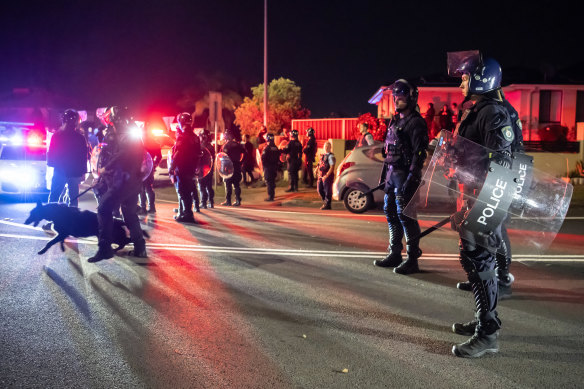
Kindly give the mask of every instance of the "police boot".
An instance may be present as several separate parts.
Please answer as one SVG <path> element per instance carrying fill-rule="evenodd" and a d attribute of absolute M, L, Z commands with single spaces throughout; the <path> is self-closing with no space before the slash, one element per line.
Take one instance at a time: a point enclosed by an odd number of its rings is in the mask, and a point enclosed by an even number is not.
<path fill-rule="evenodd" d="M 475 313 L 475 318 L 472 320 L 466 323 L 454 323 L 452 326 L 452 331 L 457 334 L 467 336 L 471 336 L 475 333 L 477 325 L 478 325 L 478 314 Z"/>
<path fill-rule="evenodd" d="M 156 213 L 156 208 L 154 204 L 151 204 L 147 212 L 151 214 Z"/>
<path fill-rule="evenodd" d="M 471 338 L 465 342 L 453 346 L 452 352 L 455 356 L 467 358 L 477 358 L 482 356 L 487 353 L 495 353 L 499 351 L 498 342 L 498 338 L 500 325 L 497 318 L 486 323 L 484 326 L 479 323 L 476 327 L 475 331 Z"/>
<path fill-rule="evenodd" d="M 292 185 L 287 189 L 286 188 L 285 192 L 293 192 L 294 190 Z"/>
<path fill-rule="evenodd" d="M 420 272 L 418 264 L 418 258 L 422 255 L 422 251 L 419 248 L 417 244 L 415 245 L 406 245 L 407 251 L 407 255 L 408 253 L 407 259 L 394 269 L 394 273 L 405 275 L 409 274 L 418 273 Z"/>
<path fill-rule="evenodd" d="M 178 216 L 175 220 L 178 222 L 183 223 L 190 223 L 195 224 L 196 222 L 192 213 L 191 211 L 191 213 L 187 213 L 183 215 Z"/>
<path fill-rule="evenodd" d="M 209 202 L 209 204 L 210 208 L 214 208 L 214 199 L 210 199 Z"/>
<path fill-rule="evenodd" d="M 274 197 L 270 196 L 266 198 L 265 197 L 264 201 L 268 201 L 269 202 L 274 201 Z"/>
<path fill-rule="evenodd" d="M 457 283 L 457 288 L 464 291 L 472 291 L 472 286 L 470 282 L 468 281 L 465 281 Z"/>
<path fill-rule="evenodd" d="M 148 257 L 145 245 L 136 245 L 134 249 L 130 251 L 128 255 L 131 256 L 139 258 L 146 258 Z"/>
<path fill-rule="evenodd" d="M 332 209 L 331 204 L 331 202 L 327 201 L 325 201 L 323 205 L 323 206 L 320 207 L 321 210 L 330 210 Z"/>
<path fill-rule="evenodd" d="M 225 199 L 227 200 L 220 204 L 223 206 L 231 206 L 232 204 L 231 205 L 231 200 L 229 199 Z"/>
<path fill-rule="evenodd" d="M 402 259 L 401 250 L 391 250 L 390 252 L 384 259 L 380 260 L 374 260 L 373 264 L 376 266 L 381 267 L 395 267 L 400 265 L 402 261 Z"/>
<path fill-rule="evenodd" d="M 111 247 L 112 246 L 99 246 L 98 250 L 95 255 L 89 258 L 88 261 L 89 263 L 93 263 L 106 259 L 110 259 L 114 257 L 114 252 Z"/>
<path fill-rule="evenodd" d="M 146 215 L 148 213 L 146 207 L 144 206 L 142 206 L 138 208 L 137 214 L 140 215 Z"/>
<path fill-rule="evenodd" d="M 240 206 L 241 204 L 241 198 L 236 198 L 236 200 L 234 204 L 232 205 L 235 206 Z"/>

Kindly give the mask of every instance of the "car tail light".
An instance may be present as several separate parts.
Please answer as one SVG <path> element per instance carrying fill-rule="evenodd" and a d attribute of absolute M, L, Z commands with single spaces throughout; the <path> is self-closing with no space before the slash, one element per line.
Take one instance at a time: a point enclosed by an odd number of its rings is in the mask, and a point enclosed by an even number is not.
<path fill-rule="evenodd" d="M 354 163 L 356 162 L 345 162 L 341 164 L 338 170 L 338 174 L 336 175 L 340 176 L 343 172 L 344 171 L 350 167 L 356 164 Z"/>

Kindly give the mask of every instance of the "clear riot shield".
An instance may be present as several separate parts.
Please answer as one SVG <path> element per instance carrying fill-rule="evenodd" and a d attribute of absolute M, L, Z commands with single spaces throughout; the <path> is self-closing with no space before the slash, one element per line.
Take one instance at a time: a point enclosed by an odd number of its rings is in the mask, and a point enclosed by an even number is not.
<path fill-rule="evenodd" d="M 218 174 L 224 179 L 228 179 L 233 176 L 234 172 L 234 167 L 232 162 L 227 154 L 223 152 L 219 152 L 216 157 L 215 163 Z"/>
<path fill-rule="evenodd" d="M 488 249 L 501 251 L 498 227 L 505 222 L 513 251 L 525 254 L 540 254 L 551 244 L 562 225 L 569 206 L 573 190 L 572 185 L 534 168 L 530 156 L 523 154 L 513 155 L 510 168 L 502 166 L 496 162 L 501 156 L 465 138 L 453 135 L 447 131 L 442 131 L 437 145 L 424 173 L 421 185 L 404 211 L 407 216 L 414 218 L 432 209 L 443 209 L 456 196 L 459 210 L 466 211 L 458 213 L 458 218 L 461 236 L 473 240 L 479 245 Z M 442 229 L 451 231 L 450 224 L 446 224 Z"/>
<path fill-rule="evenodd" d="M 213 163 L 211 154 L 208 149 L 203 147 L 201 150 L 201 155 L 199 160 L 199 164 L 197 168 L 196 174 L 199 179 L 203 178 L 209 174 L 212 168 L 212 163 Z"/>
<path fill-rule="evenodd" d="M 279 143 L 278 147 L 280 150 L 284 150 L 287 146 L 289 142 L 288 140 L 284 139 Z M 287 155 L 283 153 L 280 156 L 280 162 L 285 163 L 287 159 Z"/>
<path fill-rule="evenodd" d="M 263 164 L 261 156 L 263 151 L 268 144 L 269 143 L 263 143 L 257 146 L 259 147 L 256 150 L 256 161 L 259 168 L 262 173 L 263 173 Z"/>
<path fill-rule="evenodd" d="M 146 180 L 148 178 L 152 171 L 153 167 L 153 161 L 151 156 L 148 152 L 144 151 L 144 154 L 140 172 L 141 172 L 142 181 Z"/>

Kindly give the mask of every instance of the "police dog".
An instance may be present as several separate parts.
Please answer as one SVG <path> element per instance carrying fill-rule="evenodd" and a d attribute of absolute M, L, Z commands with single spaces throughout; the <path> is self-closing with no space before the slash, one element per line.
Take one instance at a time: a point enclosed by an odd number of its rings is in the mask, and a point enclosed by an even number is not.
<path fill-rule="evenodd" d="M 68 236 L 81 237 L 98 236 L 98 221 L 97 214 L 88 210 L 82 211 L 76 207 L 69 207 L 64 204 L 53 203 L 45 204 L 38 202 L 35 208 L 31 210 L 29 216 L 24 223 L 27 224 L 32 224 L 36 227 L 43 219 L 53 223 L 53 229 L 57 232 L 57 236 L 48 242 L 45 247 L 38 252 L 39 256 L 43 254 L 52 246 L 60 242 L 61 250 L 65 252 L 64 241 Z M 114 217 L 113 231 L 112 235 L 113 243 L 117 244 L 116 252 L 121 249 L 131 242 L 126 231 L 124 221 Z M 145 237 L 149 237 L 148 233 L 143 230 L 142 232 Z"/>

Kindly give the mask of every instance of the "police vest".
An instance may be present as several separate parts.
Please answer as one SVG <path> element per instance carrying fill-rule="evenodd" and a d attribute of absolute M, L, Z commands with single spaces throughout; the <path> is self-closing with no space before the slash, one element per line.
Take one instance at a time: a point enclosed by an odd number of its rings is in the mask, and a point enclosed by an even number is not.
<path fill-rule="evenodd" d="M 332 153 L 328 153 L 321 156 L 321 159 L 319 163 L 319 170 L 322 176 L 323 176 L 328 172 L 330 168 L 329 157 Z"/>
<path fill-rule="evenodd" d="M 413 123 L 412 118 L 414 118 L 417 113 L 412 113 L 405 118 L 392 119 L 386 133 L 384 152 L 386 163 L 397 168 L 409 168 L 413 157 L 413 147 L 411 143 L 410 134 L 413 130 L 412 127 Z"/>

